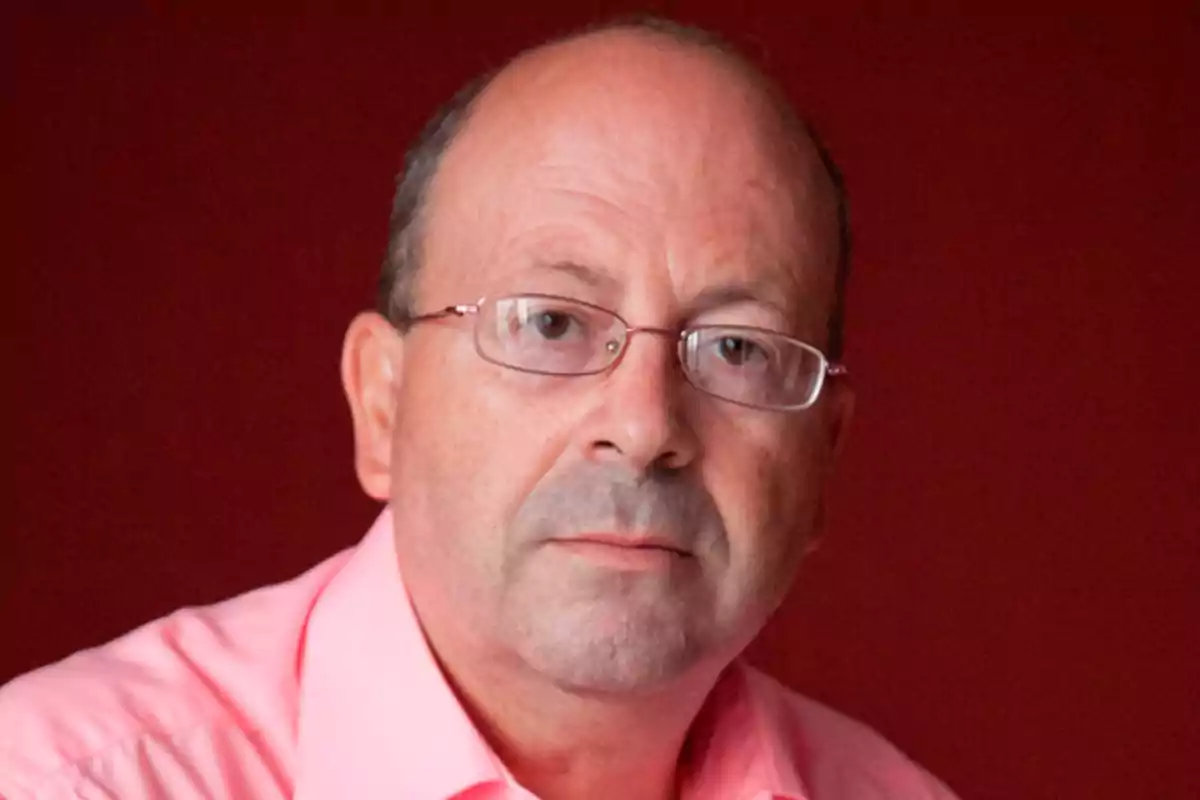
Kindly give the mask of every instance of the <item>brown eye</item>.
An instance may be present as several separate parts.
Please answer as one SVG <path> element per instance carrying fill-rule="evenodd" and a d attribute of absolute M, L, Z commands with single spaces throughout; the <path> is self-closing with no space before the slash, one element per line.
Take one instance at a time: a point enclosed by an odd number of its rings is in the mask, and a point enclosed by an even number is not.
<path fill-rule="evenodd" d="M 531 322 L 540 335 L 547 339 L 559 339 L 569 333 L 573 321 L 571 316 L 563 312 L 549 311 L 542 311 L 537 313 Z"/>
<path fill-rule="evenodd" d="M 717 342 L 717 354 L 727 363 L 734 366 L 741 366 L 765 356 L 763 349 L 753 342 L 745 338 L 730 336 L 724 336 Z"/>

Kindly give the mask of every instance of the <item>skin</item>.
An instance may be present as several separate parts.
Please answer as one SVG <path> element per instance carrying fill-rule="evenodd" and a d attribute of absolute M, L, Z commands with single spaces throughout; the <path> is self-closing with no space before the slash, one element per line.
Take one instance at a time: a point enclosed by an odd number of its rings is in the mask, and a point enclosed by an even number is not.
<path fill-rule="evenodd" d="M 401 337 L 382 317 L 360 314 L 347 333 L 341 371 L 354 418 L 357 474 L 367 494 L 393 504 L 397 558 L 418 617 L 447 677 L 485 737 L 521 784 L 541 797 L 675 797 L 687 731 L 721 672 L 748 644 L 782 600 L 822 521 L 824 488 L 853 404 L 845 383 L 831 380 L 813 408 L 789 415 L 745 408 L 701 394 L 683 380 L 670 338 L 636 334 L 618 365 L 600 375 L 568 378 L 527 375 L 487 363 L 475 353 L 469 318 L 423 324 Z M 515 60 L 485 91 L 464 130 L 445 156 L 433 186 L 416 297 L 421 311 L 507 293 L 542 292 L 571 296 L 613 309 L 633 325 L 742 324 L 777 329 L 822 347 L 831 302 L 837 244 L 833 191 L 810 143 L 794 134 L 744 68 L 720 56 L 645 33 L 616 30 L 542 48 Z M 656 538 L 675 549 L 647 553 L 576 540 L 591 535 Z"/>

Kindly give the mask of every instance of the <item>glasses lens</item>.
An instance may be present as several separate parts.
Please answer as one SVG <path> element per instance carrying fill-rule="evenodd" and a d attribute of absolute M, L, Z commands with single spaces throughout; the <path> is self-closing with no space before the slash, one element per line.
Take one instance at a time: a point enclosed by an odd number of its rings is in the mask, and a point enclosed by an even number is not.
<path fill-rule="evenodd" d="M 478 320 L 477 345 L 481 355 L 494 363 L 536 373 L 559 375 L 575 375 L 599 372 L 608 366 L 619 351 L 625 334 L 624 324 L 611 312 L 566 298 L 540 295 L 526 295 L 499 298 L 485 303 Z"/>
<path fill-rule="evenodd" d="M 795 409 L 805 408 L 815 401 L 821 386 L 825 370 L 825 358 L 818 350 L 784 335 L 758 329 L 733 326 L 712 326 L 690 330 L 681 345 L 682 362 L 691 382 L 703 391 L 731 401 L 764 408 Z"/>

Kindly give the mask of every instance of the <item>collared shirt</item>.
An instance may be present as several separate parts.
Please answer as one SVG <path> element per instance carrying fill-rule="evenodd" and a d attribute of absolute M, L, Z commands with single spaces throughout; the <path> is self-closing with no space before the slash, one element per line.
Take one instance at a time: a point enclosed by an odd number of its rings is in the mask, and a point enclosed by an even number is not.
<path fill-rule="evenodd" d="M 517 783 L 477 731 L 441 673 L 422 634 L 396 566 L 390 513 L 385 510 L 362 542 L 287 583 L 255 591 L 216 606 L 181 610 L 114 641 L 13 680 L 0 690 L 0 799 L 15 800 L 74 798 L 295 798 L 299 800 L 474 800 L 534 797 Z M 953 800 L 950 792 L 871 730 L 787 689 L 756 670 L 735 661 L 722 676 L 694 724 L 682 787 L 687 800 Z"/>

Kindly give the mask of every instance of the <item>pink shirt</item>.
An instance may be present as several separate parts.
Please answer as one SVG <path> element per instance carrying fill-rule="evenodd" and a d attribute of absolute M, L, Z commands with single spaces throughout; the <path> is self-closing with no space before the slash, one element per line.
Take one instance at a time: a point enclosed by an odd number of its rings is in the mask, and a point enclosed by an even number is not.
<path fill-rule="evenodd" d="M 297 579 L 206 608 L 181 610 L 110 643 L 18 678 L 0 690 L 0 797 L 9 800 L 77 798 L 296 798 L 300 800 L 411 800 L 531 798 L 513 779 L 472 725 L 429 652 L 396 569 L 389 512 L 385 511 L 359 546 L 335 556 Z M 869 729 L 791 691 L 753 669 L 735 662 L 716 686 L 694 728 L 695 761 L 685 779 L 685 798 L 824 800 L 952 799 L 944 787 Z"/>

